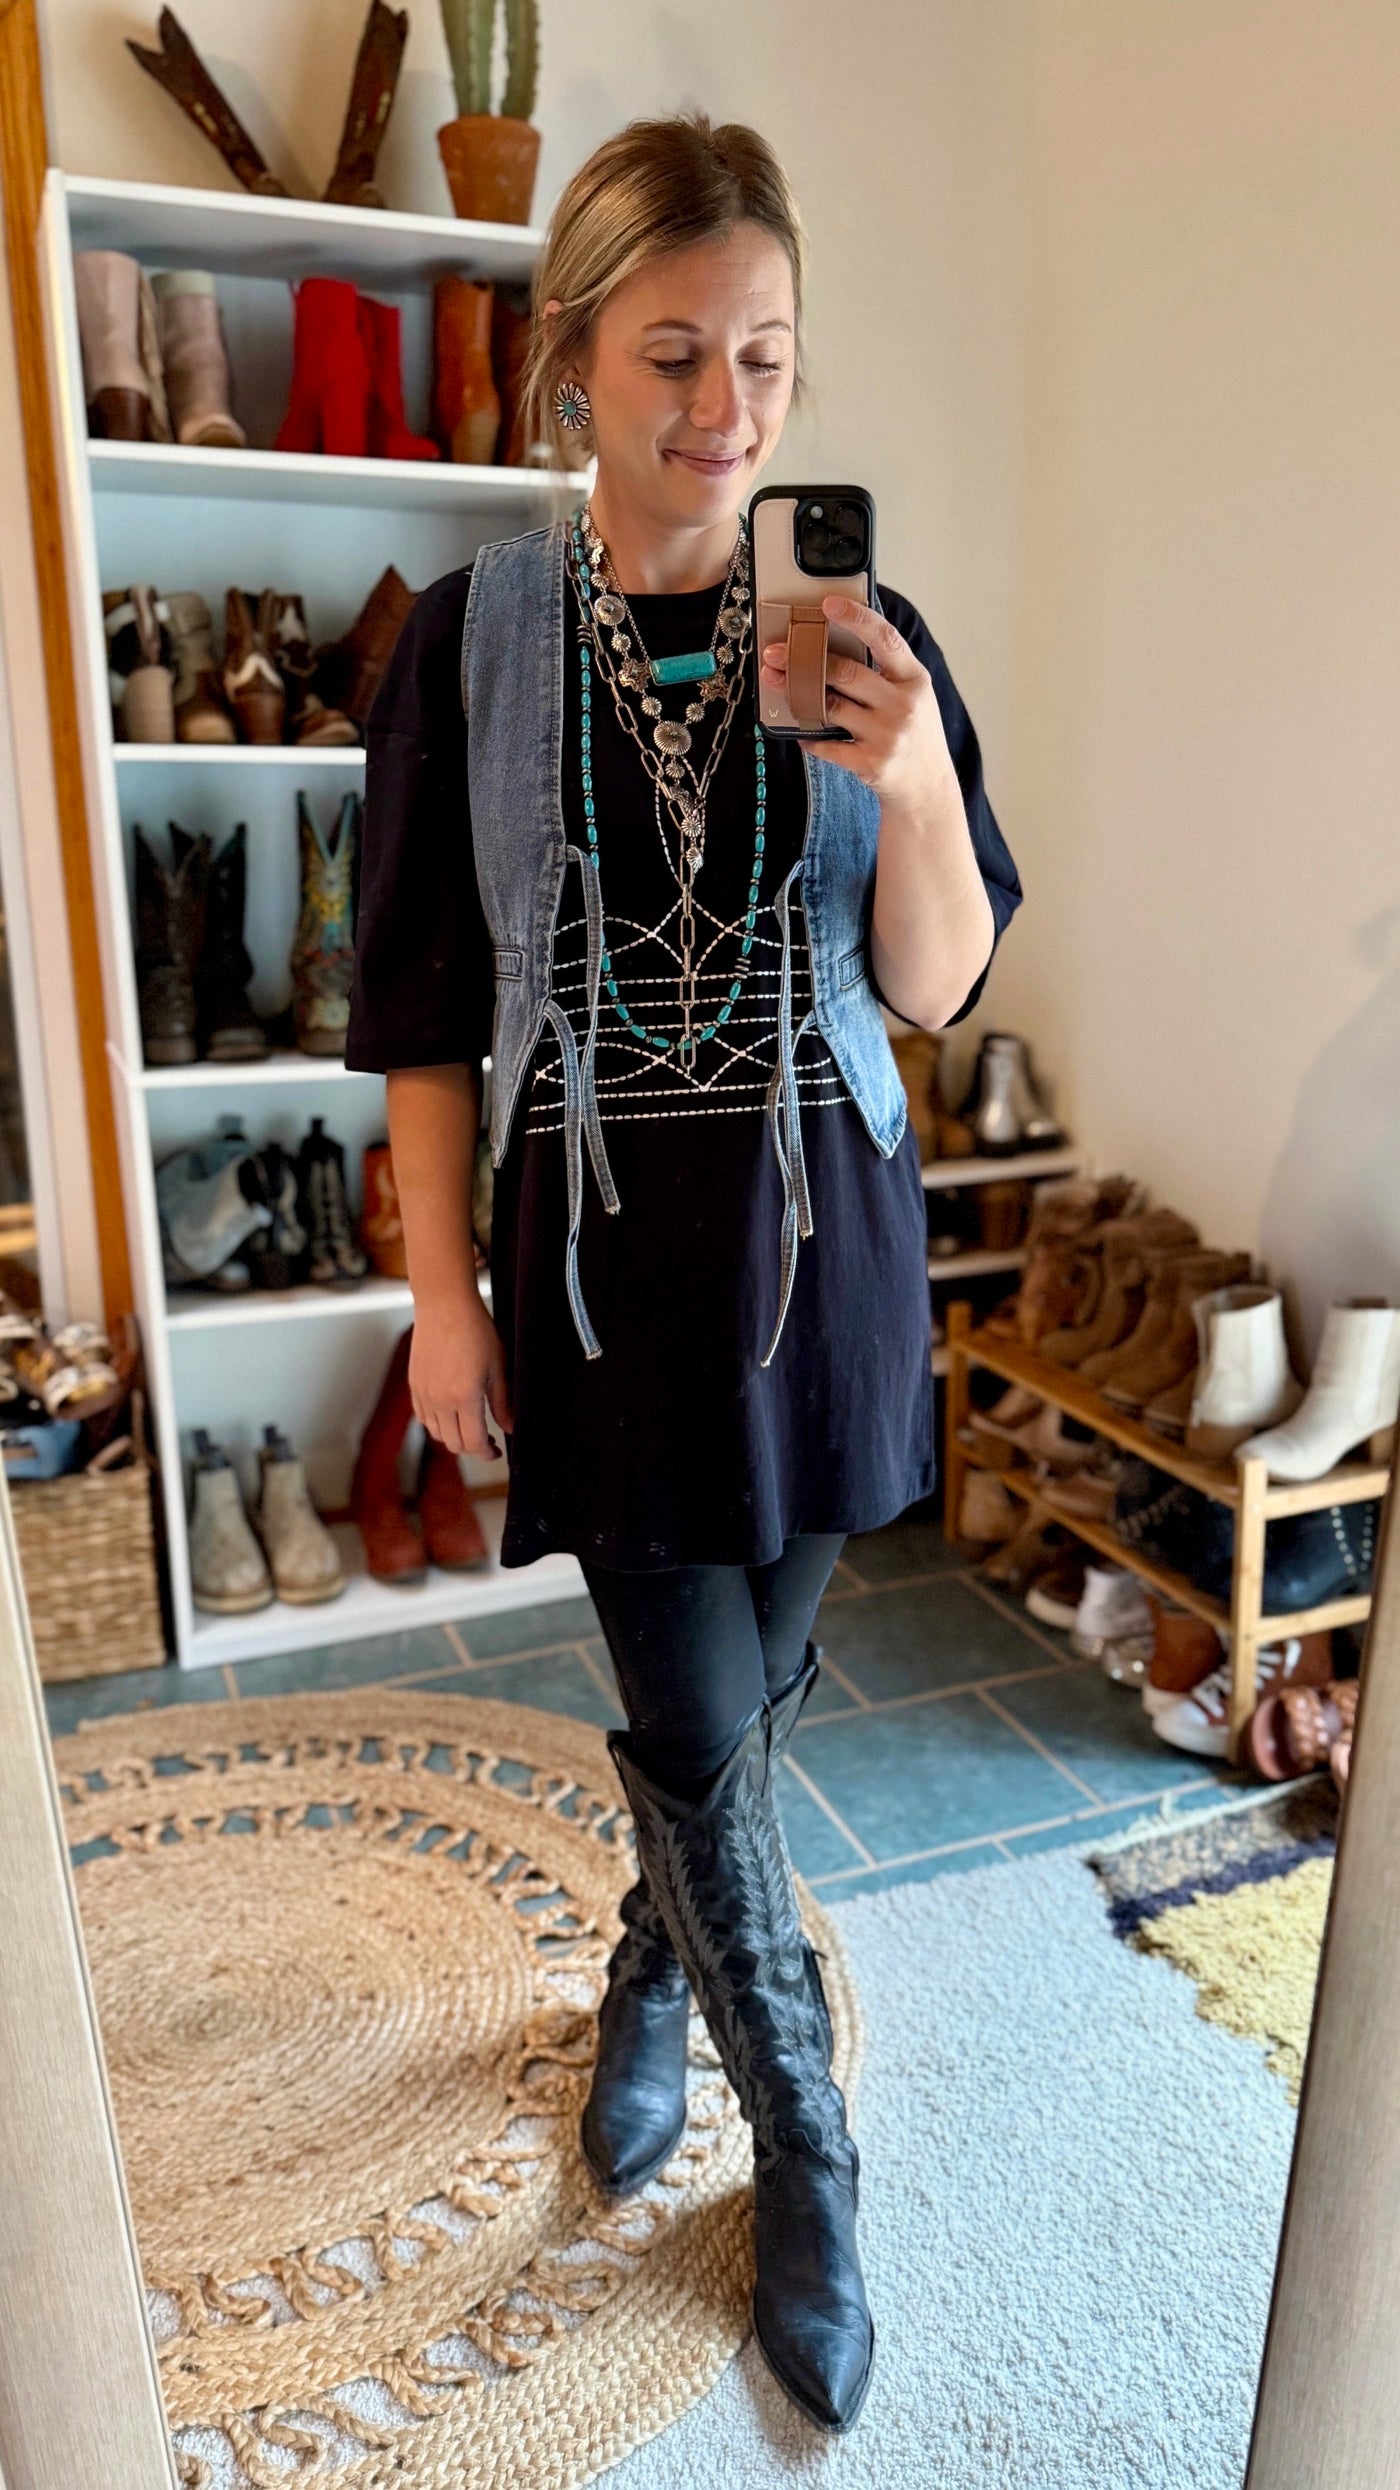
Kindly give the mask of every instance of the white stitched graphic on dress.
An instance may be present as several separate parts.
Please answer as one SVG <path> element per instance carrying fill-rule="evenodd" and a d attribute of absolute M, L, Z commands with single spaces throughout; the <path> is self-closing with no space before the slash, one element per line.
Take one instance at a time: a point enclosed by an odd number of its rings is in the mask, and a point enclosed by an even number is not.
<path fill-rule="evenodd" d="M 752 971 L 728 1023 L 702 1055 L 703 1071 L 685 1070 L 677 1053 L 664 1054 L 630 1036 L 605 992 L 598 1024 L 594 1085 L 603 1122 L 657 1120 L 694 1115 L 763 1114 L 777 1049 L 781 943 L 760 932 L 755 937 Z M 676 975 L 680 961 L 666 930 L 679 901 L 657 925 L 645 926 L 623 916 L 608 919 L 612 964 L 620 998 L 656 1035 L 673 1035 L 681 1025 Z M 560 919 L 555 928 L 553 993 L 582 1046 L 587 1035 L 586 921 L 582 915 Z M 827 1045 L 814 1025 L 797 1042 L 794 1061 L 801 1102 L 813 1108 L 840 1105 L 847 1094 Z M 533 1135 L 563 1130 L 564 1080 L 557 1046 L 542 1050 L 531 1083 L 526 1128 Z M 804 927 L 799 913 L 794 923 L 792 947 L 792 1021 L 798 1026 L 811 1005 L 811 977 Z M 697 974 L 697 1001 L 707 1017 L 728 994 L 731 970 L 721 965 Z M 723 963 L 728 959 L 727 939 L 737 928 L 712 916 L 711 952 Z M 628 975 L 628 960 L 640 953 L 650 966 Z"/>

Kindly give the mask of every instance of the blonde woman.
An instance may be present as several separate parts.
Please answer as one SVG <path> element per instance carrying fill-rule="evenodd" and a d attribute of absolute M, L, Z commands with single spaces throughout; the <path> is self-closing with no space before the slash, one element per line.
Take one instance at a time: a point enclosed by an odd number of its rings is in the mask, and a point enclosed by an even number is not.
<path fill-rule="evenodd" d="M 810 1628 L 845 1534 L 886 1522 L 933 1486 L 924 1208 L 918 1156 L 879 1005 L 932 1030 L 970 1009 L 1020 887 L 984 793 L 977 740 L 940 652 L 913 606 L 890 591 L 840 618 L 867 643 L 875 669 L 832 660 L 832 709 L 849 742 L 767 746 L 755 728 L 754 662 L 780 680 L 785 650 L 755 652 L 744 510 L 781 433 L 801 373 L 801 238 L 784 174 L 754 131 L 690 118 L 633 125 L 601 148 L 563 191 L 540 264 L 530 385 L 568 463 L 597 454 L 588 505 L 551 529 L 491 547 L 419 598 L 374 708 L 349 1064 L 383 1071 L 415 1308 L 409 1390 L 428 1434 L 455 1451 L 499 1458 L 490 1419 L 512 1443 L 503 1563 L 574 1551 L 607 1634 L 629 1727 L 610 1742 L 636 1824 L 639 1873 L 610 1970 L 582 2145 L 602 2187 L 626 2193 L 656 2176 L 684 2132 L 687 2022 L 693 1991 L 755 2137 L 756 2336 L 778 2381 L 816 2424 L 849 2428 L 866 2396 L 874 2343 L 856 2243 L 857 2156 L 834 2080 L 820 1970 L 801 1932 L 774 1796 L 774 1768 L 817 1671 Z M 492 1064 L 493 1313 L 478 1296 L 468 1204 L 486 1055 Z"/>

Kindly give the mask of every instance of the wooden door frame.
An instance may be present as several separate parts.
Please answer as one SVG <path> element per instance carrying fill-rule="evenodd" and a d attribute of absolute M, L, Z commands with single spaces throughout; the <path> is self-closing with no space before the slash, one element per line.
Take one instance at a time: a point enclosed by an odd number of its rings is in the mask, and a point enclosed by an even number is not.
<path fill-rule="evenodd" d="M 0 1891 L 7 1899 L 0 1925 L 0 2160 L 0 2473 L 6 2490 L 179 2490 L 98 2028 L 6 1487 L 0 1471 Z"/>
<path fill-rule="evenodd" d="M 48 155 L 36 0 L 0 0 L 0 193 L 4 211 L 6 279 L 14 327 L 28 496 L 38 591 L 33 625 L 41 638 L 91 1176 L 96 1213 L 104 1315 L 109 1324 L 132 1306 L 132 1288 L 114 1103 L 106 1049 L 106 1020 L 77 695 L 39 260 L 39 225 Z M 96 1307 L 70 1309 L 92 1315 Z"/>

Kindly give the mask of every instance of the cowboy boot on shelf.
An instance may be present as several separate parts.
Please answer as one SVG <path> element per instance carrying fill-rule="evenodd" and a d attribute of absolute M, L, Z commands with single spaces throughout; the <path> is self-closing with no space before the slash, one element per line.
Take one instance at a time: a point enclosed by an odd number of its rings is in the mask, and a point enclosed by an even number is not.
<path fill-rule="evenodd" d="M 156 52 L 127 39 L 127 48 L 139 65 L 173 97 L 220 154 L 244 189 L 262 196 L 287 197 L 285 188 L 268 168 L 250 136 L 227 103 L 169 8 L 163 8 L 157 23 L 162 49 Z"/>
<path fill-rule="evenodd" d="M 398 307 L 361 296 L 359 302 L 359 324 L 371 374 L 367 448 L 370 456 L 403 461 L 437 461 L 441 455 L 436 442 L 412 432 L 406 420 L 401 371 L 401 319 Z"/>
<path fill-rule="evenodd" d="M 359 318 L 359 296 L 354 285 L 344 280 L 309 276 L 294 289 L 294 365 L 290 400 L 274 444 L 277 451 L 363 457 L 367 452 L 371 370 Z"/>
<path fill-rule="evenodd" d="M 409 25 L 408 12 L 394 12 L 379 0 L 373 0 L 361 37 L 336 164 L 324 196 L 327 202 L 382 210 L 386 202 L 373 181 L 376 161 L 396 92 Z"/>
<path fill-rule="evenodd" d="M 308 1239 L 299 1215 L 297 1165 L 275 1141 L 250 1154 L 249 1178 L 269 1214 L 269 1224 L 254 1231 L 241 1249 L 254 1289 L 281 1292 L 293 1287 L 303 1275 Z"/>
<path fill-rule="evenodd" d="M 158 274 L 152 281 L 169 404 L 170 421 L 176 442 L 183 446 L 245 448 L 247 435 L 232 415 L 230 367 L 214 279 L 208 272 L 182 269 Z"/>
<path fill-rule="evenodd" d="M 325 1132 L 323 1118 L 315 1117 L 297 1155 L 298 1196 L 309 1237 L 308 1278 L 312 1285 L 335 1288 L 357 1288 L 368 1272 L 368 1260 L 355 1238 L 346 1195 L 343 1148 Z"/>
<path fill-rule="evenodd" d="M 263 1553 L 249 1525 L 236 1472 L 227 1455 L 201 1428 L 194 1433 L 195 1460 L 192 1466 L 189 1553 L 193 1606 L 213 1614 L 243 1614 L 270 1604 L 274 1592 Z"/>
<path fill-rule="evenodd" d="M 166 624 L 168 609 L 153 587 L 137 586 L 103 594 L 103 608 L 111 697 L 126 742 L 167 744 L 175 742 L 174 681 L 171 640 Z"/>
<path fill-rule="evenodd" d="M 74 254 L 74 281 L 89 432 L 93 437 L 132 441 L 170 441 L 171 431 L 157 329 L 157 314 L 149 280 L 137 260 L 117 251 L 92 250 Z"/>
<path fill-rule="evenodd" d="M 430 1563 L 448 1571 L 480 1570 L 489 1566 L 491 1560 L 473 1499 L 463 1478 L 457 1456 L 433 1438 L 425 1438 L 419 1473 L 417 1508 L 425 1550 Z"/>
<path fill-rule="evenodd" d="M 210 857 L 207 839 L 190 839 L 176 824 L 170 824 L 171 868 L 164 867 L 137 824 L 134 831 L 135 869 L 135 961 L 144 1063 L 159 1066 L 193 1062 L 197 1056 L 196 977 L 203 947 Z"/>
<path fill-rule="evenodd" d="M 232 587 L 226 593 L 223 687 L 245 742 L 256 746 L 282 743 L 286 692 L 270 645 L 276 605 L 275 593 L 265 589 L 259 597 Z"/>
<path fill-rule="evenodd" d="M 247 995 L 254 967 L 244 941 L 247 869 L 247 825 L 240 822 L 208 868 L 204 939 L 196 976 L 197 1015 L 203 1058 L 212 1062 L 261 1061 L 268 1055 L 268 1039 Z"/>
<path fill-rule="evenodd" d="M 273 593 L 270 645 L 283 682 L 286 700 L 283 737 L 290 744 L 314 748 L 356 746 L 360 741 L 359 729 L 343 712 L 326 707 L 315 687 L 316 663 L 301 596 Z"/>
<path fill-rule="evenodd" d="M 365 1429 L 356 1458 L 350 1497 L 350 1515 L 360 1533 L 370 1576 L 394 1587 L 411 1587 L 425 1580 L 427 1567 L 422 1542 L 408 1511 L 399 1476 L 399 1456 L 413 1413 L 408 1373 L 412 1334 L 411 1326 L 395 1346 L 376 1405 Z"/>
<path fill-rule="evenodd" d="M 538 463 L 542 451 L 544 464 L 552 463 L 550 449 L 528 431 L 523 403 L 523 385 L 532 327 L 529 287 L 496 284 L 493 293 L 490 348 L 492 371 L 502 407 L 496 454 L 498 462 L 515 466 Z"/>
<path fill-rule="evenodd" d="M 434 429 L 445 456 L 456 463 L 485 465 L 494 459 L 503 411 L 493 376 L 490 352 L 493 286 L 451 274 L 439 280 L 434 289 L 434 365 L 433 410 Z"/>
<path fill-rule="evenodd" d="M 317 652 L 317 687 L 324 701 L 348 714 L 362 730 L 399 635 L 417 599 L 392 564 L 381 576 L 349 631 L 336 641 L 323 644 Z"/>
<path fill-rule="evenodd" d="M 324 836 L 313 819 L 304 790 L 297 797 L 301 877 L 301 911 L 291 950 L 294 1024 L 297 1048 L 309 1054 L 344 1056 L 353 960 L 354 880 L 362 809 L 359 797 L 349 793 L 342 799 L 331 834 Z"/>
<path fill-rule="evenodd" d="M 382 1276 L 404 1281 L 408 1276 L 405 1237 L 388 1140 L 371 1143 L 364 1152 L 360 1236 L 374 1270 Z"/>
<path fill-rule="evenodd" d="M 337 1597 L 346 1585 L 335 1543 L 312 1504 L 302 1464 L 288 1439 L 269 1424 L 259 1451 L 260 1493 L 252 1524 L 265 1552 L 277 1596 L 293 1604 L 314 1604 Z"/>
<path fill-rule="evenodd" d="M 213 653 L 211 616 L 204 599 L 195 592 L 175 592 L 165 599 L 174 672 L 173 703 L 175 741 L 190 744 L 231 744 L 237 742 L 237 731 L 223 691 Z"/>
<path fill-rule="evenodd" d="M 686 2081 L 691 1990 L 644 1872 L 619 1904 L 624 1933 L 608 1964 L 607 1986 L 599 2009 L 597 2055 L 580 2131 L 583 2154 L 600 2186 L 609 2194 L 626 2195 L 638 2191 L 667 2164 L 682 2137 L 686 2121 Z M 799 1673 L 771 1703 L 775 1767 L 819 1674 L 820 1647 L 808 1641 Z"/>

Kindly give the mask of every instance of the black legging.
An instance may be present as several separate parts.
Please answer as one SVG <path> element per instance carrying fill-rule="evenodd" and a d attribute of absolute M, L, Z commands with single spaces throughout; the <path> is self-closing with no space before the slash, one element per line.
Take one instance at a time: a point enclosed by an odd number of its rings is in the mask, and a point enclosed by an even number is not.
<path fill-rule="evenodd" d="M 780 1558 L 759 1566 L 696 1565 L 652 1571 L 615 1570 L 582 1560 L 582 1569 L 600 1618 L 642 1768 L 668 1787 L 682 1790 L 713 1773 L 734 1748 L 768 1696 L 782 1692 L 799 1672 L 816 1611 L 844 1541 L 843 1535 L 790 1538 Z"/>

